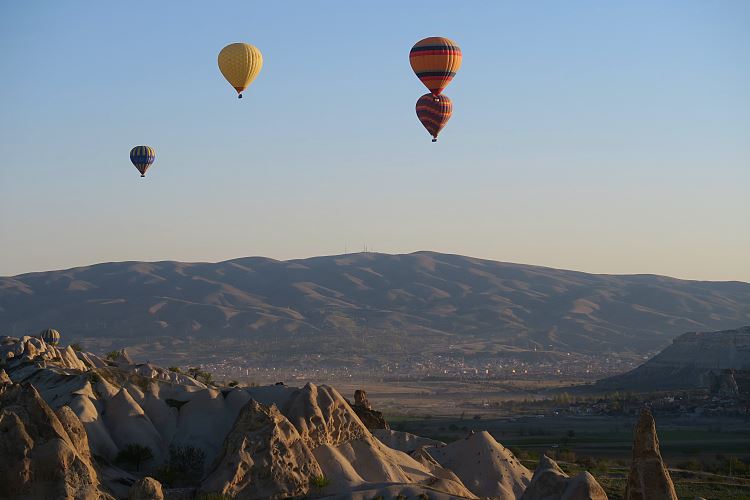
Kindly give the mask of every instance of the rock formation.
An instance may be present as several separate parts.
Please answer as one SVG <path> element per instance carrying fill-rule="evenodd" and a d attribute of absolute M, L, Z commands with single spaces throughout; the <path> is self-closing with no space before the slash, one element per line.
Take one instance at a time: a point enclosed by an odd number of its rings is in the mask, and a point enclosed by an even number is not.
<path fill-rule="evenodd" d="M 561 470 L 556 462 L 543 454 L 538 466 L 535 470 L 531 481 L 519 500 L 608 500 L 606 493 L 589 472 L 583 472 L 571 478 Z"/>
<path fill-rule="evenodd" d="M 3 385 L 0 395 L 0 450 L 0 498 L 48 498 L 92 500 L 109 497 L 100 490 L 97 472 L 91 463 L 82 425 L 69 409 L 61 411 L 65 426 L 32 385 Z"/>
<path fill-rule="evenodd" d="M 381 412 L 374 410 L 371 405 L 364 390 L 359 389 L 355 391 L 354 397 L 355 401 L 353 405 L 351 405 L 357 415 L 367 428 L 371 430 L 378 429 L 390 429 Z"/>
<path fill-rule="evenodd" d="M 364 391 L 357 391 L 352 405 L 330 386 L 309 384 L 299 388 L 282 385 L 236 388 L 209 387 L 189 377 L 154 365 L 107 361 L 96 355 L 48 344 L 39 338 L 0 339 L 0 357 L 5 363 L 0 375 L 0 457 L 12 457 L 0 462 L 0 498 L 34 497 L 45 498 L 106 498 L 105 490 L 121 498 L 160 498 L 158 481 L 136 477 L 162 466 L 173 448 L 192 449 L 201 457 L 199 465 L 190 464 L 191 478 L 200 483 L 200 490 L 243 499 L 326 495 L 339 498 L 414 497 L 425 495 L 434 499 L 492 497 L 508 500 L 520 498 L 532 474 L 485 431 L 450 444 L 384 428 L 368 429 L 369 417 L 379 419 L 378 427 L 387 427 L 381 415 L 373 410 Z M 565 477 L 560 500 L 599 499 L 593 477 L 584 474 L 571 478 Z M 114 458 L 132 443 L 148 447 L 154 458 L 143 463 L 135 474 L 127 473 Z M 534 489 L 543 487 L 546 479 L 536 479 Z M 91 459 L 96 456 L 98 471 Z"/>
<path fill-rule="evenodd" d="M 716 380 L 716 374 L 730 370 L 736 372 L 734 378 L 738 374 L 750 372 L 750 325 L 739 329 L 711 332 L 694 332 L 686 333 L 675 338 L 670 345 L 642 365 L 627 373 L 600 380 L 596 385 L 599 390 L 624 390 L 647 391 L 687 389 L 710 389 Z M 746 394 L 750 393 L 750 388 L 739 385 L 738 391 Z"/>
<path fill-rule="evenodd" d="M 318 386 L 308 383 L 302 388 L 295 391 L 284 406 L 283 412 L 291 422 L 298 430 L 308 446 L 312 449 L 322 444 L 335 446 L 371 434 L 350 406 L 338 392 L 325 385 Z"/>
<path fill-rule="evenodd" d="M 433 439 L 421 437 L 410 433 L 385 429 L 372 429 L 372 434 L 388 447 L 407 453 L 411 453 L 421 447 L 428 446 L 445 446 L 446 443 Z"/>
<path fill-rule="evenodd" d="M 452 471 L 460 478 L 464 485 L 476 495 L 483 496 L 495 497 L 501 500 L 514 500 L 521 495 L 530 481 L 532 474 L 512 453 L 501 445 L 487 432 L 483 431 L 441 447 L 426 448 L 430 455 L 442 466 Z"/>
<path fill-rule="evenodd" d="M 241 500 L 302 496 L 308 493 L 313 478 L 322 477 L 322 472 L 314 457 L 295 427 L 273 406 L 267 407 L 251 399 L 242 409 L 234 426 L 224 441 L 223 450 L 201 486 L 204 491 L 220 493 Z"/>
<path fill-rule="evenodd" d="M 158 481 L 150 477 L 145 477 L 135 482 L 128 493 L 128 500 L 164 500 L 164 495 L 161 483 Z"/>
<path fill-rule="evenodd" d="M 716 372 L 710 372 L 711 381 L 710 382 L 710 390 L 711 394 L 719 397 L 734 398 L 739 397 L 739 387 L 732 370 L 727 369 Z"/>
<path fill-rule="evenodd" d="M 648 409 L 643 409 L 634 431 L 633 457 L 625 493 L 624 500 L 678 500 L 669 472 L 663 462 L 660 452 L 659 443 L 652 414 Z"/>

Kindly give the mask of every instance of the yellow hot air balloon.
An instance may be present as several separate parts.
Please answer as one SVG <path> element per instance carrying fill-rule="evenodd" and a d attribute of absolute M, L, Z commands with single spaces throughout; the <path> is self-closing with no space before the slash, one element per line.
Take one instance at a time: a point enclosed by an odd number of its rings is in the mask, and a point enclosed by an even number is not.
<path fill-rule="evenodd" d="M 242 99 L 242 93 L 254 80 L 260 72 L 263 64 L 263 58 L 259 49 L 252 45 L 244 43 L 233 43 L 223 48 L 219 54 L 218 59 L 219 69 L 228 82 L 235 88 L 238 93 L 238 97 Z"/>

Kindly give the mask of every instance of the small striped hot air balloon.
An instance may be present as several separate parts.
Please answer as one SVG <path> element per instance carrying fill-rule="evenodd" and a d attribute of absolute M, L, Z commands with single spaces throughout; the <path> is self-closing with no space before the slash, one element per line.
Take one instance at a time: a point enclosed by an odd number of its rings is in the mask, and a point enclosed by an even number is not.
<path fill-rule="evenodd" d="M 422 96 L 417 100 L 416 107 L 416 113 L 418 118 L 427 131 L 433 136 L 432 142 L 436 142 L 439 133 L 451 117 L 453 108 L 451 99 L 441 93 L 436 101 L 434 94 L 429 93 Z"/>
<path fill-rule="evenodd" d="M 230 84 L 238 92 L 238 98 L 242 98 L 242 92 L 251 84 L 261 71 L 263 64 L 263 58 L 259 49 L 252 45 L 245 43 L 232 43 L 221 50 L 218 56 L 218 65 L 221 72 L 226 79 Z"/>
<path fill-rule="evenodd" d="M 40 331 L 39 337 L 47 343 L 53 345 L 57 345 L 60 340 L 60 334 L 57 330 L 50 328 Z"/>
<path fill-rule="evenodd" d="M 428 37 L 416 43 L 411 49 L 409 58 L 411 66 L 417 76 L 433 95 L 438 100 L 441 93 L 452 80 L 461 65 L 462 57 L 461 50 L 456 43 L 445 37 Z"/>
<path fill-rule="evenodd" d="M 140 173 L 141 177 L 145 177 L 146 172 L 155 160 L 155 150 L 150 146 L 135 146 L 130 152 L 130 160 Z"/>

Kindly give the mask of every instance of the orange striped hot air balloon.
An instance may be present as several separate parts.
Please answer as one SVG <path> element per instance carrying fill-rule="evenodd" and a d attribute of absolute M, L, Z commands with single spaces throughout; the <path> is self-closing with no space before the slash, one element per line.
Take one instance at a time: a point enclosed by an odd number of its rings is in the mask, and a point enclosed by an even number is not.
<path fill-rule="evenodd" d="M 461 65 L 462 57 L 461 51 L 457 44 L 448 38 L 440 37 L 428 37 L 416 43 L 410 51 L 410 63 L 417 76 L 433 95 L 436 100 L 453 78 Z"/>
<path fill-rule="evenodd" d="M 441 94 L 437 96 L 440 99 L 438 101 L 433 94 L 429 93 L 422 96 L 417 100 L 416 107 L 416 113 L 418 118 L 422 124 L 433 137 L 432 142 L 436 142 L 438 135 L 450 118 L 452 114 L 452 103 L 449 97 Z"/>

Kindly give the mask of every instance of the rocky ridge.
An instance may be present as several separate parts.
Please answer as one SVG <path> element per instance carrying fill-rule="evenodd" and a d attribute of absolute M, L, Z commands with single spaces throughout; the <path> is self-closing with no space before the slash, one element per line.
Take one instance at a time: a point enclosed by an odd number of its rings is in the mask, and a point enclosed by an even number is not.
<path fill-rule="evenodd" d="M 241 388 L 208 387 L 189 376 L 148 364 L 136 364 L 123 352 L 105 359 L 93 354 L 53 345 L 32 337 L 0 339 L 0 427 L 11 437 L 0 442 L 3 456 L 19 457 L 0 468 L 0 497 L 19 498 L 34 494 L 58 498 L 158 498 L 161 484 L 149 475 L 165 481 L 164 495 L 169 498 L 181 466 L 174 457 L 193 457 L 191 475 L 178 480 L 191 482 L 188 491 L 220 494 L 237 499 L 279 498 L 309 496 L 338 498 L 411 497 L 425 494 L 434 499 L 491 497 L 514 500 L 522 496 L 532 474 L 486 432 L 449 444 L 383 428 L 370 431 L 353 407 L 374 411 L 361 392 L 352 406 L 331 386 L 308 384 L 298 388 L 281 385 Z M 55 449 L 55 454 L 39 453 L 40 449 Z M 144 448 L 149 453 L 134 459 Z"/>

